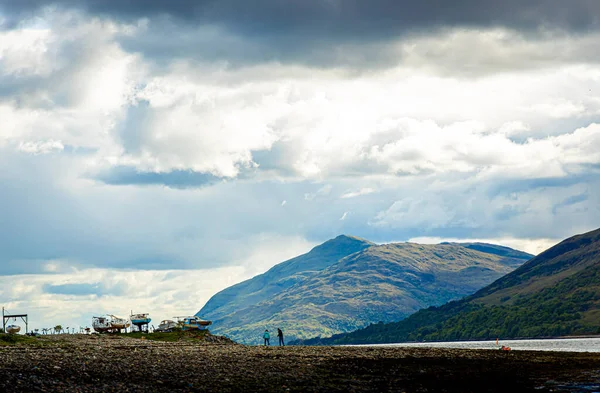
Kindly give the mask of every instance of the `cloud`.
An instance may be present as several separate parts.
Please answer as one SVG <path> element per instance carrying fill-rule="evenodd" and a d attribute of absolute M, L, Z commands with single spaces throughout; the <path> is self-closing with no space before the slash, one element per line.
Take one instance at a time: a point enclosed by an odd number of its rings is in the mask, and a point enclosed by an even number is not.
<path fill-rule="evenodd" d="M 116 286 L 107 288 L 101 283 L 95 282 L 97 283 L 77 283 L 61 284 L 57 285 L 49 284 L 44 285 L 43 290 L 44 293 L 61 295 L 70 295 L 81 296 L 88 295 L 103 296 L 108 294 L 120 296 L 125 294 L 126 289 L 122 286 Z"/>
<path fill-rule="evenodd" d="M 595 52 L 589 51 L 599 37 L 597 29 L 578 36 L 549 30 L 534 36 L 510 29 L 496 27 L 489 29 L 453 29 L 440 34 L 430 34 L 402 40 L 386 47 L 385 50 L 401 58 L 399 63 L 407 66 L 424 68 L 440 74 L 460 76 L 469 79 L 478 76 L 509 72 L 518 70 L 525 71 L 529 70 L 538 72 L 545 69 L 572 64 L 596 64 L 600 59 Z M 576 113 L 577 108 L 563 103 L 559 105 L 563 114 Z M 543 106 L 534 108 L 535 110 L 545 111 L 550 108 Z"/>
<path fill-rule="evenodd" d="M 305 193 L 303 198 L 307 201 L 311 201 L 318 197 L 322 197 L 327 196 L 330 194 L 333 187 L 331 184 L 326 184 L 318 188 L 315 192 L 309 193 Z"/>
<path fill-rule="evenodd" d="M 212 23 L 224 26 L 241 34 L 250 34 L 256 36 L 295 35 L 344 37 L 350 36 L 356 39 L 362 34 L 368 37 L 380 37 L 398 34 L 407 30 L 454 26 L 500 26 L 504 25 L 533 30 L 548 26 L 555 26 L 576 31 L 586 30 L 596 27 L 599 21 L 594 17 L 600 10 L 597 2 L 585 0 L 574 0 L 567 5 L 559 0 L 535 0 L 524 3 L 516 0 L 505 1 L 501 3 L 490 0 L 474 3 L 469 0 L 456 0 L 450 8 L 437 1 L 425 1 L 417 3 L 405 1 L 377 0 L 367 4 L 358 0 L 324 2 L 315 0 L 289 2 L 284 5 L 274 0 L 263 0 L 249 4 L 241 4 L 232 0 L 216 2 L 207 0 L 200 1 L 178 0 L 166 3 L 161 1 L 127 1 L 108 0 L 102 2 L 90 1 L 56 0 L 52 3 L 67 9 L 72 7 L 117 18 L 140 18 L 161 15 L 167 15 L 197 23 Z M 2 8 L 7 15 L 15 14 L 20 15 L 48 6 L 47 2 L 38 0 L 5 3 Z"/>
<path fill-rule="evenodd" d="M 454 176 L 444 181 L 438 181 L 434 184 L 412 182 L 411 186 L 419 192 L 403 192 L 387 207 L 374 214 L 369 223 L 375 230 L 389 233 L 393 231 L 397 234 L 394 239 L 419 237 L 500 239 L 511 238 L 534 239 L 538 238 L 551 239 L 561 239 L 593 229 L 597 226 L 594 222 L 600 211 L 594 204 L 593 191 L 600 187 L 600 174 L 591 177 L 581 178 L 567 185 L 542 186 L 530 188 L 522 188 L 518 183 L 513 186 L 507 179 L 490 180 L 484 184 L 475 178 L 468 176 L 460 177 Z M 586 199 L 581 198 L 582 193 L 591 196 Z M 503 187 L 499 188 L 495 185 L 502 183 Z M 565 204 L 565 200 L 574 203 Z"/>
<path fill-rule="evenodd" d="M 288 2 L 284 7 L 269 0 L 250 4 L 223 2 L 90 2 L 29 0 L 1 4 L 0 32 L 0 283 L 14 283 L 0 297 L 10 308 L 29 309 L 53 323 L 87 323 L 93 314 L 109 312 L 124 315 L 132 309 L 167 317 L 195 312 L 211 294 L 344 232 L 379 242 L 418 238 L 455 239 L 488 239 L 530 249 L 596 227 L 600 217 L 600 83 L 596 2 L 483 2 L 459 1 L 448 7 L 430 2 Z M 83 321 L 73 315 L 85 309 Z"/>
<path fill-rule="evenodd" d="M 177 170 L 163 173 L 157 172 L 140 172 L 134 168 L 128 167 L 118 166 L 111 168 L 103 173 L 94 174 L 93 178 L 107 184 L 114 185 L 162 185 L 173 188 L 189 188 L 209 186 L 221 180 L 221 178 L 205 173 L 199 173 L 188 170 Z"/>
<path fill-rule="evenodd" d="M 372 188 L 367 188 L 361 188 L 360 190 L 348 192 L 341 195 L 340 198 L 352 198 L 357 197 L 363 195 L 367 195 L 372 193 L 376 191 Z"/>
<path fill-rule="evenodd" d="M 251 168 L 256 164 L 252 161 L 251 150 L 269 149 L 275 138 L 268 124 L 274 114 L 256 110 L 262 106 L 260 101 L 249 106 L 237 92 L 203 90 L 204 94 L 200 94 L 203 86 L 193 84 L 173 74 L 168 76 L 156 79 L 135 95 L 139 105 L 130 107 L 120 137 L 126 150 L 118 160 L 123 163 L 155 171 L 190 169 L 197 172 L 206 172 L 223 177 L 235 177 L 243 169 Z M 261 100 L 268 102 L 271 97 L 267 96 Z M 229 113 L 215 108 L 228 109 Z"/>
<path fill-rule="evenodd" d="M 270 208 L 284 199 L 290 201 L 299 190 L 278 190 L 266 196 L 261 185 L 251 184 L 218 183 L 210 187 L 190 188 L 189 184 L 182 188 L 177 184 L 170 187 L 140 187 L 140 182 L 127 181 L 127 186 L 115 186 L 93 181 L 77 170 L 83 167 L 88 157 L 51 155 L 32 156 L 4 149 L 0 155 L 0 214 L 3 218 L 0 228 L 0 244 L 3 251 L 0 257 L 0 274 L 62 272 L 93 267 L 131 269 L 200 269 L 233 264 L 245 259 L 261 246 L 275 248 L 278 241 L 268 241 L 265 236 L 275 233 L 280 240 L 290 242 L 287 236 L 295 237 L 294 226 L 285 208 L 275 211 Z M 249 198 L 242 203 L 237 197 L 244 194 Z"/>
<path fill-rule="evenodd" d="M 181 62 L 190 60 L 203 65 L 210 64 L 238 71 L 237 75 L 246 68 L 264 64 L 285 64 L 315 68 L 344 69 L 359 73 L 402 66 L 441 74 L 469 78 L 518 70 L 534 70 L 572 64 L 598 64 L 600 57 L 594 49 L 599 35 L 598 28 L 577 34 L 556 30 L 556 26 L 550 26 L 535 34 L 504 26 L 451 26 L 438 30 L 427 29 L 405 35 L 389 35 L 379 38 L 362 36 L 360 40 L 349 37 L 321 37 L 317 40 L 303 35 L 271 39 L 259 39 L 246 35 L 237 35 L 221 26 L 207 25 L 187 25 L 171 19 L 149 19 L 136 26 L 135 34 L 130 33 L 118 35 L 118 41 L 127 51 L 140 53 L 155 65 L 165 67 L 175 59 Z M 177 32 L 178 39 L 175 43 L 163 31 Z"/>
<path fill-rule="evenodd" d="M 64 326 L 91 326 L 93 315 L 114 314 L 124 317 L 129 316 L 130 311 L 150 313 L 155 325 L 162 319 L 170 319 L 175 315 L 192 315 L 197 311 L 198 303 L 204 303 L 212 293 L 224 288 L 231 283 L 246 277 L 242 268 L 226 268 L 222 269 L 199 271 L 131 271 L 127 272 L 101 269 L 86 269 L 73 273 L 49 276 L 43 275 L 11 276 L 10 280 L 6 277 L 0 277 L 0 281 L 5 288 L 10 283 L 11 291 L 0 290 L 0 294 L 7 308 L 13 312 L 21 312 L 30 314 L 29 328 L 51 327 L 60 324 Z"/>
<path fill-rule="evenodd" d="M 424 244 L 438 244 L 444 242 L 460 243 L 477 242 L 493 244 L 505 246 L 518 250 L 527 252 L 534 255 L 537 255 L 555 245 L 563 239 L 549 239 L 545 238 L 539 239 L 517 239 L 511 238 L 489 239 L 470 239 L 442 238 L 420 237 L 412 238 L 408 240 L 410 242 Z"/>
<path fill-rule="evenodd" d="M 594 67 L 566 65 L 540 71 L 535 79 L 525 74 L 500 74 L 485 78 L 465 81 L 432 75 L 423 64 L 452 64 L 443 57 L 456 52 L 451 46 L 471 47 L 476 40 L 517 50 L 516 54 L 540 50 L 548 59 L 563 51 L 526 40 L 525 35 L 516 41 L 509 31 L 445 31 L 436 36 L 417 37 L 411 53 L 438 53 L 442 57 L 414 59 L 404 57 L 402 66 L 368 75 L 348 74 L 347 70 L 316 70 L 291 64 L 265 63 L 237 69 L 208 61 L 197 63 L 190 59 L 172 59 L 165 67 L 154 68 L 151 59 L 126 51 L 119 43 L 119 38 L 143 36 L 144 24 L 130 24 L 98 19 L 88 19 L 76 12 L 61 14 L 50 9 L 43 14 L 48 24 L 3 32 L 7 39 L 3 60 L 4 79 L 13 83 L 5 92 L 11 100 L 0 101 L 0 112 L 7 121 L 0 127 L 0 143 L 33 150 L 46 141 L 98 152 L 86 163 L 92 177 L 110 184 L 160 183 L 183 188 L 211 184 L 213 179 L 252 176 L 258 173 L 275 177 L 297 177 L 321 180 L 329 176 L 362 176 L 373 173 L 412 175 L 451 170 L 468 171 L 492 164 L 502 165 L 537 144 L 526 139 L 565 133 L 565 128 L 556 129 L 556 118 L 580 122 L 587 126 L 600 116 L 600 103 L 595 92 L 599 89 Z M 564 47 L 575 47 L 582 51 L 566 57 L 584 61 L 591 41 L 585 38 L 562 37 Z M 463 137 L 462 146 L 453 146 L 457 134 Z M 23 46 L 31 48 L 24 56 L 16 49 Z M 436 144 L 424 148 L 424 141 L 431 138 Z"/>
<path fill-rule="evenodd" d="M 267 270 L 278 262 L 308 251 L 314 244 L 295 238 L 284 239 L 263 235 L 260 242 L 271 246 L 259 249 L 239 260 L 232 266 L 209 269 L 177 270 L 134 270 L 87 268 L 56 274 L 34 274 L 7 276 L 0 275 L 0 298 L 6 308 L 13 312 L 30 313 L 30 328 L 40 328 L 54 326 L 59 323 L 64 326 L 91 326 L 92 316 L 110 313 L 122 316 L 128 316 L 130 311 L 139 312 L 149 312 L 155 325 L 163 319 L 170 319 L 175 315 L 194 315 L 213 294 L 229 286 Z"/>
<path fill-rule="evenodd" d="M 231 0 L 217 2 L 211 1 L 148 2 L 88 1 L 59 0 L 51 3 L 34 0 L 3 5 L 7 28 L 19 26 L 27 16 L 55 14 L 80 15 L 100 21 L 111 21 L 113 33 L 127 52 L 140 54 L 156 65 L 167 66 L 174 60 L 193 59 L 201 63 L 214 62 L 238 69 L 252 64 L 280 63 L 333 68 L 348 67 L 354 70 L 394 67 L 401 64 L 467 76 L 518 69 L 535 69 L 558 64 L 572 64 L 574 60 L 597 63 L 599 59 L 594 49 L 599 25 L 595 17 L 599 7 L 593 0 L 574 0 L 567 7 L 559 0 L 537 0 L 524 3 L 513 0 L 499 4 L 491 0 L 475 3 L 469 0 L 455 1 L 450 8 L 432 1 L 416 3 L 407 1 L 379 0 L 368 4 L 357 0 L 289 2 L 284 6 L 272 0 L 264 0 L 245 6 Z"/>
<path fill-rule="evenodd" d="M 18 150 L 36 155 L 39 154 L 45 154 L 64 150 L 64 145 L 60 141 L 48 140 L 50 141 L 28 142 L 21 142 L 18 147 Z"/>

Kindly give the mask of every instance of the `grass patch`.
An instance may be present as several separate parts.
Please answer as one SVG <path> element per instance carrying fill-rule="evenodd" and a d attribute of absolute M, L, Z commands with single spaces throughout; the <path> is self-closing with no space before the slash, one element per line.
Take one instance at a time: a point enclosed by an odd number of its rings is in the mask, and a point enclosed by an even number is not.
<path fill-rule="evenodd" d="M 39 344 L 39 342 L 36 338 L 23 335 L 14 334 L 10 334 L 0 333 L 0 346 L 6 345 L 25 344 Z"/>

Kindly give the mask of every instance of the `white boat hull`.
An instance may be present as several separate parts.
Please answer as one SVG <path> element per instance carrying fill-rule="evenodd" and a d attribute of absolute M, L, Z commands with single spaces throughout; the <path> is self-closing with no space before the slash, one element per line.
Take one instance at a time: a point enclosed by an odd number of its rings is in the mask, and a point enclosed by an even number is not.
<path fill-rule="evenodd" d="M 18 333 L 21 329 L 21 327 L 16 325 L 10 325 L 6 327 L 6 332 L 10 334 L 14 334 Z"/>
<path fill-rule="evenodd" d="M 100 333 L 109 332 L 117 332 L 121 330 L 125 329 L 130 326 L 130 321 L 120 318 L 111 315 L 103 317 L 94 317 L 93 319 L 92 326 L 95 331 Z"/>

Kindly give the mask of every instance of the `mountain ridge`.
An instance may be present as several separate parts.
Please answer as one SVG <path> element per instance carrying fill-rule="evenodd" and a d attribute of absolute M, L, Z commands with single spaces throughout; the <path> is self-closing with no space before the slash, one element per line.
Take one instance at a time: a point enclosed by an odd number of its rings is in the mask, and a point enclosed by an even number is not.
<path fill-rule="evenodd" d="M 600 334 L 600 229 L 566 239 L 527 262 L 518 268 L 464 299 L 449 302 L 441 306 L 423 309 L 402 321 L 386 324 L 374 324 L 350 333 L 340 334 L 327 338 L 316 337 L 312 339 L 296 342 L 307 345 L 358 344 L 411 341 L 437 341 L 506 338 L 523 338 L 570 335 Z"/>
<path fill-rule="evenodd" d="M 307 338 L 317 334 L 333 334 L 366 326 L 373 321 L 391 321 L 400 319 L 425 306 L 442 303 L 472 293 L 530 258 L 530 254 L 510 249 L 487 253 L 457 244 L 421 245 L 414 243 L 375 244 L 363 239 L 342 235 L 313 248 L 310 252 L 276 265 L 263 274 L 219 292 L 196 314 L 213 320 L 213 331 L 246 343 L 255 342 L 265 328 L 283 327 L 288 338 Z"/>

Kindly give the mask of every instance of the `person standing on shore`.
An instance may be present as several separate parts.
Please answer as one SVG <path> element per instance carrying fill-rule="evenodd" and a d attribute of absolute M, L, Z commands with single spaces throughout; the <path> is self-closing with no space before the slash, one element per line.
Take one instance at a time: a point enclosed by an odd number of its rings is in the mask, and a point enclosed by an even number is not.
<path fill-rule="evenodd" d="M 270 334 L 268 330 L 265 330 L 264 334 L 263 335 L 264 341 L 264 345 L 266 346 L 270 346 Z"/>
<path fill-rule="evenodd" d="M 284 342 L 283 333 L 281 329 L 279 328 L 278 327 L 278 331 L 277 335 L 279 339 L 279 346 L 285 346 Z"/>

